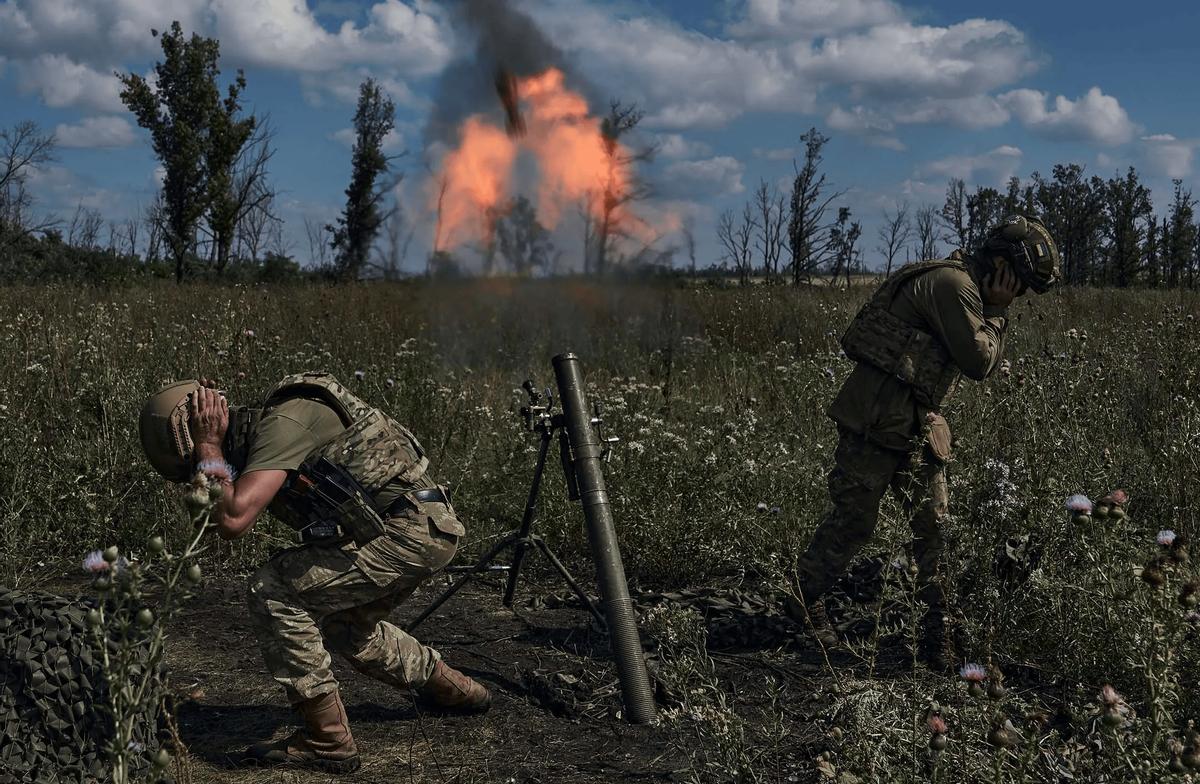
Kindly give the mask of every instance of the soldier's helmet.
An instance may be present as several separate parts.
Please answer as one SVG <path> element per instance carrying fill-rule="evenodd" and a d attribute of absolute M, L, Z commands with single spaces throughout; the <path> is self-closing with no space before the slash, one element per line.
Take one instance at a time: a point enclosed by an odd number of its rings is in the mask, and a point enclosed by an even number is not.
<path fill-rule="evenodd" d="M 192 461 L 193 443 L 188 427 L 188 408 L 190 397 L 201 385 L 195 380 L 184 380 L 167 385 L 149 397 L 142 409 L 139 419 L 139 435 L 143 449 L 149 461 L 158 473 L 170 481 L 183 482 L 189 478 Z"/>
<path fill-rule="evenodd" d="M 1008 259 L 1020 281 L 1038 294 L 1045 293 L 1061 279 L 1061 256 L 1046 226 L 1034 216 L 1010 215 L 989 232 L 982 245 L 984 255 L 998 255 Z"/>

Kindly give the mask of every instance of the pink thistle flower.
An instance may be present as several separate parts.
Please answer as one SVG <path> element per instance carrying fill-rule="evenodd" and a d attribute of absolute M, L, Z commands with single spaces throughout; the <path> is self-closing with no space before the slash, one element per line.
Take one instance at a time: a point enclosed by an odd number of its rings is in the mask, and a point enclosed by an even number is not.
<path fill-rule="evenodd" d="M 1118 708 L 1124 704 L 1123 698 L 1111 685 L 1107 684 L 1102 687 L 1099 696 L 1101 701 L 1107 708 Z"/>
<path fill-rule="evenodd" d="M 971 663 L 966 663 L 960 670 L 960 675 L 963 680 L 972 683 L 981 683 L 987 679 L 987 674 L 986 670 L 982 665 Z"/>
<path fill-rule="evenodd" d="M 946 734 L 948 730 L 947 725 L 943 718 L 939 714 L 935 713 L 929 716 L 927 720 L 927 725 L 931 733 L 942 735 Z"/>
<path fill-rule="evenodd" d="M 1176 535 L 1174 531 L 1167 529 L 1165 529 L 1158 532 L 1156 539 L 1157 544 L 1164 547 L 1170 547 L 1176 539 Z"/>
<path fill-rule="evenodd" d="M 1078 494 L 1073 494 L 1066 501 L 1066 506 L 1067 510 L 1077 513 L 1090 514 L 1093 510 L 1093 503 L 1086 495 Z"/>
<path fill-rule="evenodd" d="M 82 567 L 85 572 L 92 574 L 100 574 L 106 572 L 110 569 L 110 564 L 104 559 L 102 550 L 95 550 L 88 553 L 82 563 Z"/>
<path fill-rule="evenodd" d="M 1117 505 L 1125 505 L 1128 500 L 1128 493 L 1122 489 L 1116 489 L 1109 494 L 1109 498 Z"/>

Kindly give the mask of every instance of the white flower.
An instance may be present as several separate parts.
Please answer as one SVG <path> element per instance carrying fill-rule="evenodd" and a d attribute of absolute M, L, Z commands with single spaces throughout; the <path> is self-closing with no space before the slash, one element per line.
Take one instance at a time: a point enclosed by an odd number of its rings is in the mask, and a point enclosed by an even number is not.
<path fill-rule="evenodd" d="M 1168 547 L 1172 545 L 1176 538 L 1176 535 L 1174 531 L 1167 529 L 1159 531 L 1156 537 L 1157 544 L 1161 546 Z"/>
<path fill-rule="evenodd" d="M 1093 508 L 1093 503 L 1086 495 L 1078 494 L 1073 494 L 1066 501 L 1066 507 L 1069 511 L 1088 514 L 1092 512 Z"/>
<path fill-rule="evenodd" d="M 361 381 L 365 376 L 365 372 L 360 369 L 354 371 L 354 375 L 355 379 Z"/>

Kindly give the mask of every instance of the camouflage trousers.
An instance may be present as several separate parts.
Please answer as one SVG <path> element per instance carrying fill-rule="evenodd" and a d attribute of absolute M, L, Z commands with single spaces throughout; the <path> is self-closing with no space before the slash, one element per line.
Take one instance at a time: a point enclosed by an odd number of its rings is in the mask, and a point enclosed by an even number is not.
<path fill-rule="evenodd" d="M 250 614 L 269 674 L 284 688 L 292 704 L 336 690 L 339 686 L 331 670 L 330 650 L 343 656 L 356 670 L 397 688 L 419 687 L 429 678 L 440 655 L 385 619 L 392 609 L 409 597 L 421 583 L 446 566 L 457 549 L 459 537 L 442 529 L 462 530 L 446 505 L 420 504 L 441 508 L 441 516 L 426 514 L 417 508 L 386 520 L 386 533 L 360 548 L 352 542 L 312 543 L 280 552 L 252 575 L 247 595 Z"/>
<path fill-rule="evenodd" d="M 948 493 L 943 460 L 934 455 L 928 444 L 913 452 L 892 450 L 878 446 L 861 435 L 839 427 L 839 441 L 828 483 L 832 507 L 818 526 L 806 552 L 800 557 L 797 567 L 797 587 L 805 601 L 819 599 L 846 572 L 852 559 L 871 538 L 877 525 L 880 502 L 889 486 L 901 501 L 913 532 L 912 555 L 918 569 L 918 597 L 940 616 L 944 603 L 943 590 L 937 578 L 940 556 L 943 548 L 942 521 L 948 510 Z"/>

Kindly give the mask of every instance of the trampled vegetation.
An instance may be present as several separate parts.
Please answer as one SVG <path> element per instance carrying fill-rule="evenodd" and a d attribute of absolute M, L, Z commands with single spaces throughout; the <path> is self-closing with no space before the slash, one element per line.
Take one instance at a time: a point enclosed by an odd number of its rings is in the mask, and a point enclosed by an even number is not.
<path fill-rule="evenodd" d="M 764 594 L 781 591 L 791 564 L 826 506 L 824 482 L 836 434 L 822 412 L 849 369 L 836 340 L 866 291 L 772 287 L 736 289 L 493 279 L 459 283 L 287 288 L 151 285 L 115 290 L 48 287 L 5 288 L 0 361 L 0 583 L 23 588 L 76 571 L 85 552 L 113 543 L 137 560 L 155 533 L 181 553 L 191 531 L 178 494 L 165 486 L 139 454 L 135 414 L 148 393 L 170 378 L 215 375 L 235 402 L 252 402 L 287 372 L 326 368 L 414 429 L 434 457 L 434 474 L 451 485 L 470 534 L 461 562 L 520 517 L 534 446 L 516 414 L 524 379 L 550 383 L 549 356 L 568 348 L 583 356 L 592 396 L 606 403 L 611 430 L 623 437 L 608 470 L 627 571 L 638 590 L 729 585 Z M 1005 671 L 1003 698 L 967 698 L 964 687 L 905 664 L 910 592 L 902 554 L 908 530 L 898 508 L 886 501 L 878 539 L 866 554 L 883 566 L 866 598 L 841 604 L 839 615 L 859 655 L 832 658 L 827 710 L 810 719 L 831 732 L 823 767 L 867 779 L 969 781 L 1052 781 L 1069 766 L 1080 779 L 1152 782 L 1197 756 L 1186 723 L 1200 710 L 1191 678 L 1197 659 L 1194 574 L 1185 542 L 1196 533 L 1200 472 L 1196 293 L 1180 291 L 1066 290 L 1015 302 L 1007 363 L 991 380 L 962 387 L 947 411 L 955 437 L 949 558 L 970 659 Z M 700 687 L 672 715 L 684 733 L 707 733 L 695 775 L 756 780 L 747 751 L 763 745 L 761 725 L 739 721 L 737 698 Z M 286 538 L 281 526 L 265 522 L 245 542 L 213 544 L 204 569 L 217 579 L 239 579 Z M 541 532 L 586 576 L 590 564 L 578 514 L 557 482 L 549 482 Z M 703 672 L 703 636 L 686 614 L 651 620 L 691 683 Z M 1118 488 L 1129 494 L 1118 516 L 1084 516 L 1066 509 L 1067 497 L 1081 492 L 1095 501 Z M 937 722 L 925 716 L 935 701 L 949 741 L 944 753 L 926 748 Z M 1105 683 L 1119 694 L 1101 700 Z"/>

